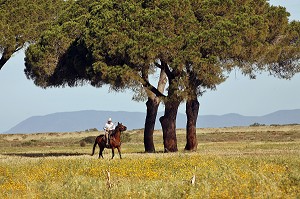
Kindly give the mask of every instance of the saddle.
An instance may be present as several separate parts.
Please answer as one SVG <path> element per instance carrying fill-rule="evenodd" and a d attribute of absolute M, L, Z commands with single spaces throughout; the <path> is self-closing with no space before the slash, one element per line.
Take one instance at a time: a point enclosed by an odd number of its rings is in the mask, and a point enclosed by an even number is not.
<path fill-rule="evenodd" d="M 106 136 L 104 136 L 104 140 L 106 144 L 107 142 L 107 147 L 110 147 L 111 143 L 110 145 L 110 140 L 115 140 L 115 138 L 110 136 L 112 135 L 110 134 L 109 133 L 106 139 Z M 107 138 L 109 140 L 106 140 Z"/>

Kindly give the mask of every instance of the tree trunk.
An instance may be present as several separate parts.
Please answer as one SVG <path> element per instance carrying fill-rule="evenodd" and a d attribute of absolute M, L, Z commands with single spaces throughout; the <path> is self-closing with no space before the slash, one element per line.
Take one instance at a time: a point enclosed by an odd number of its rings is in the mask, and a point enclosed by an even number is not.
<path fill-rule="evenodd" d="M 6 63 L 9 59 L 10 57 L 4 54 L 3 54 L 0 60 L 0 71 L 3 67 L 5 63 L 6 65 Z"/>
<path fill-rule="evenodd" d="M 159 105 L 159 101 L 154 98 L 155 99 L 149 98 L 148 97 L 148 101 L 146 103 L 147 109 L 147 113 L 145 122 L 144 137 L 144 142 L 145 152 L 149 153 L 153 153 L 155 152 L 155 148 L 153 140 L 153 135 L 157 113 Z"/>
<path fill-rule="evenodd" d="M 5 64 L 5 63 L 9 60 L 3 57 L 1 57 L 0 62 L 0 71 L 2 69 Z"/>
<path fill-rule="evenodd" d="M 187 100 L 186 105 L 187 127 L 186 125 L 186 138 L 187 144 L 186 142 L 185 150 L 194 151 L 198 150 L 197 149 L 198 141 L 197 143 L 196 130 L 196 125 L 199 109 L 199 103 L 196 97 L 195 99 Z"/>
<path fill-rule="evenodd" d="M 157 114 L 158 108 L 161 101 L 159 97 L 155 96 L 153 92 L 148 92 L 148 100 L 146 103 L 147 109 L 147 113 L 145 122 L 144 135 L 144 142 L 145 152 L 151 153 L 155 153 L 155 149 L 153 139 L 153 135 Z M 158 83 L 157 88 L 159 92 L 163 93 L 167 80 L 167 78 L 166 73 L 162 70 L 161 69 L 160 76 Z"/>
<path fill-rule="evenodd" d="M 160 121 L 162 126 L 163 134 L 163 140 L 164 148 L 164 152 L 177 152 L 178 150 L 177 146 L 176 129 L 176 120 L 178 109 L 180 102 L 176 101 L 168 101 L 166 102 L 165 103 L 165 111 L 164 116 L 160 117 Z"/>
<path fill-rule="evenodd" d="M 14 52 L 11 48 L 5 48 L 2 54 L 0 61 L 0 71 L 7 62 L 10 58 Z"/>

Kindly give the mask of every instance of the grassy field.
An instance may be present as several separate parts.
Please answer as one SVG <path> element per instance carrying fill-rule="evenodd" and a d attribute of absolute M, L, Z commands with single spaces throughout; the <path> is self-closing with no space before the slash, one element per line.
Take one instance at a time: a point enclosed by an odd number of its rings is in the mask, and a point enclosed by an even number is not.
<path fill-rule="evenodd" d="M 92 145 L 89 141 L 100 132 L 47 133 L 27 134 L 0 134 L 0 198 L 300 198 L 300 125 L 290 126 L 271 126 L 198 129 L 197 134 L 199 143 L 197 152 L 190 153 L 183 150 L 185 143 L 185 131 L 181 128 L 177 133 L 179 153 L 163 153 L 162 131 L 155 131 L 154 138 L 157 153 L 151 154 L 145 154 L 143 144 L 143 130 L 126 131 L 131 140 L 122 144 L 122 160 L 116 155 L 115 160 L 110 160 L 111 151 L 106 149 L 104 153 L 104 159 L 98 159 L 99 148 L 97 146 L 96 155 L 90 157 Z"/>

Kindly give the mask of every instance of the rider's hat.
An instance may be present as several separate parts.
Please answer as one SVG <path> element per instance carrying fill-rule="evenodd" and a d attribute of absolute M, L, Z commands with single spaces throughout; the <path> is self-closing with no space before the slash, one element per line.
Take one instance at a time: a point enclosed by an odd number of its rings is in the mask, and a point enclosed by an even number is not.
<path fill-rule="evenodd" d="M 108 118 L 108 121 L 111 122 L 113 120 L 110 118 Z"/>

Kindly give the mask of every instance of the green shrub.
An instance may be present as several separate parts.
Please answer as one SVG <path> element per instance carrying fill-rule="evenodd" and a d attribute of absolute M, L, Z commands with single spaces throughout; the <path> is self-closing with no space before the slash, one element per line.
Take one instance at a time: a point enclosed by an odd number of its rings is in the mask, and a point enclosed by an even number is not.
<path fill-rule="evenodd" d="M 121 140 L 123 143 L 128 142 L 132 141 L 131 140 L 131 137 L 129 133 L 123 132 L 121 135 Z"/>
<path fill-rule="evenodd" d="M 80 142 L 84 141 L 87 145 L 87 142 L 89 144 L 93 144 L 94 143 L 97 136 L 89 136 L 85 138 L 80 141 Z"/>

